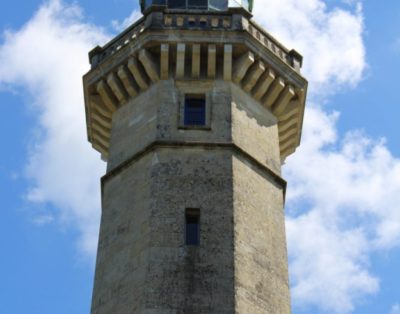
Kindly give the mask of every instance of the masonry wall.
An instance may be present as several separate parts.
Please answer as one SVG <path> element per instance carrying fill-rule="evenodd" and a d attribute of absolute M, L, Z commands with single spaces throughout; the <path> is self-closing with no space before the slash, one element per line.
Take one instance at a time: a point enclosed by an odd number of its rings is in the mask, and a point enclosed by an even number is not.
<path fill-rule="evenodd" d="M 228 150 L 204 150 L 195 148 L 183 150 L 170 148 L 158 150 L 153 155 L 154 165 L 152 169 L 151 180 L 152 197 L 150 211 L 150 225 L 152 230 L 150 240 L 151 251 L 147 276 L 146 301 L 145 308 L 148 313 L 191 313 L 196 314 L 219 313 L 234 313 L 233 224 L 232 197 L 232 153 Z M 188 246 L 184 245 L 185 223 L 185 208 L 200 208 L 200 246 Z"/>
<path fill-rule="evenodd" d="M 183 81 L 165 80 L 153 85 L 144 93 L 133 99 L 127 104 L 114 113 L 109 159 L 107 169 L 110 171 L 155 141 L 169 141 L 220 143 L 231 143 L 231 85 L 223 81 L 187 82 Z M 182 128 L 180 123 L 183 103 L 185 93 L 198 94 L 205 94 L 210 105 L 210 118 L 209 129 L 197 129 L 186 130 Z"/>
<path fill-rule="evenodd" d="M 104 181 L 103 211 L 92 313 L 100 314 L 107 313 L 150 313 L 154 314 L 169 313 L 234 313 L 233 225 L 232 194 L 232 153 L 228 150 L 204 150 L 195 148 L 177 152 L 173 147 L 154 151 L 127 167 L 119 174 Z M 186 246 L 184 242 L 185 208 L 200 208 L 200 246 L 196 247 Z"/>
<path fill-rule="evenodd" d="M 124 313 L 171 314 L 277 313 L 282 314 L 290 313 L 283 207 L 283 186 L 275 180 L 280 172 L 278 133 L 274 116 L 233 84 L 219 80 L 197 82 L 168 80 L 159 82 L 114 113 L 107 175 L 103 179 L 103 193 L 102 216 L 92 309 L 92 314 Z M 207 129 L 184 129 L 181 124 L 182 104 L 184 93 L 205 93 L 210 113 Z M 184 246 L 185 212 L 186 208 L 200 208 L 200 247 Z"/>
<path fill-rule="evenodd" d="M 240 155 L 235 155 L 232 160 L 233 174 L 234 245 L 235 249 L 234 259 L 235 269 L 235 313 L 270 314 L 285 314 L 290 313 L 290 301 L 288 279 L 287 254 L 284 219 L 284 186 L 266 171 L 263 165 L 279 176 L 281 171 L 277 122 L 273 114 L 240 89 L 232 88 L 232 139 L 235 144 L 260 163 L 258 164 Z"/>
<path fill-rule="evenodd" d="M 288 278 L 287 256 L 283 204 L 283 188 L 263 171 L 241 158 L 234 157 L 233 162 L 234 211 L 235 281 L 235 313 L 269 314 L 290 314 L 290 302 Z"/>
<path fill-rule="evenodd" d="M 150 222 L 150 202 L 152 198 L 150 181 L 143 178 L 150 178 L 151 172 L 151 155 L 138 160 L 135 164 L 114 176 L 106 180 L 103 186 L 102 207 L 102 214 L 96 268 L 92 305 L 92 314 L 119 313 L 139 313 L 145 297 L 146 281 L 149 266 L 150 252 L 150 235 L 151 231 Z"/>
<path fill-rule="evenodd" d="M 241 89 L 237 88 L 232 84 L 231 88 L 232 94 L 232 124 L 231 126 L 232 140 L 236 145 L 245 151 L 262 164 L 266 166 L 279 175 L 281 172 L 281 167 L 277 121 L 276 117 L 267 109 L 257 102 Z"/>

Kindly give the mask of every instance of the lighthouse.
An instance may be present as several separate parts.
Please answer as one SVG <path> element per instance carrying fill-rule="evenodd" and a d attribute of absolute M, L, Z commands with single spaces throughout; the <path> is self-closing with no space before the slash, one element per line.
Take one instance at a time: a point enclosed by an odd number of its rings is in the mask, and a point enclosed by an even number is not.
<path fill-rule="evenodd" d="M 289 50 L 251 18 L 252 2 L 216 0 L 142 0 L 140 4 L 143 16 L 123 32 L 102 47 L 96 47 L 89 54 L 91 69 L 83 78 L 88 140 L 107 163 L 107 172 L 101 180 L 102 212 L 91 314 L 290 314 L 290 301 L 284 207 L 286 183 L 281 174 L 281 167 L 286 157 L 295 152 L 300 143 L 307 86 L 307 81 L 301 74 L 302 56 L 294 50 Z"/>

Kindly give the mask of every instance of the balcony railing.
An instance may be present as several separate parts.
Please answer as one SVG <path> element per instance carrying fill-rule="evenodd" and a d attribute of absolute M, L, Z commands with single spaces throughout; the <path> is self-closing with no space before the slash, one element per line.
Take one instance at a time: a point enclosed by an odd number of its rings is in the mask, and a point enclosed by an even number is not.
<path fill-rule="evenodd" d="M 221 11 L 211 13 L 203 12 L 183 12 L 171 11 L 169 12 L 155 12 L 161 15 L 161 18 L 149 18 L 143 17 L 103 47 L 97 47 L 90 52 L 89 56 L 92 67 L 93 68 L 112 55 L 139 38 L 142 33 L 149 29 L 159 30 L 160 28 L 171 29 L 192 29 L 217 30 L 219 29 L 236 31 L 240 29 L 247 32 L 262 45 L 284 62 L 299 72 L 302 65 L 302 56 L 298 54 L 295 50 L 288 50 L 265 30 L 253 21 L 247 18 L 239 19 L 241 25 L 233 22 L 232 15 L 227 12 Z"/>

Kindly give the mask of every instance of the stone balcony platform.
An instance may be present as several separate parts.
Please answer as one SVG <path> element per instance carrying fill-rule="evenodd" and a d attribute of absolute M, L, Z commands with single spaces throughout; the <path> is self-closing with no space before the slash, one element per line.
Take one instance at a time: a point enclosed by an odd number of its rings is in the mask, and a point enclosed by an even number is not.
<path fill-rule="evenodd" d="M 275 115 L 278 124 L 281 162 L 294 151 L 300 143 L 307 83 L 300 73 L 302 58 L 296 51 L 287 49 L 269 34 L 251 20 L 250 14 L 242 9 L 232 9 L 227 12 L 201 12 L 185 13 L 162 11 L 153 11 L 138 21 L 119 36 L 102 48 L 97 47 L 90 54 L 91 69 L 84 77 L 84 87 L 88 137 L 94 148 L 107 160 L 108 155 L 113 113 L 153 85 L 163 80 L 188 81 L 208 81 L 223 80 L 237 85 Z"/>

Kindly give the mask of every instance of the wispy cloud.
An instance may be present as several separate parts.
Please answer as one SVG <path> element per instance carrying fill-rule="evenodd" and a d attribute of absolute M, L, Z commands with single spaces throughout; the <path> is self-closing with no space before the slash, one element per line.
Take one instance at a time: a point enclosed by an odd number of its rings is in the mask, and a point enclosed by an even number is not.
<path fill-rule="evenodd" d="M 33 219 L 33 223 L 39 226 L 41 226 L 49 224 L 55 221 L 54 216 L 50 215 L 51 214 L 47 214 L 45 215 L 37 216 Z"/>
<path fill-rule="evenodd" d="M 129 16 L 121 21 L 117 20 L 113 20 L 112 23 L 113 28 L 117 31 L 120 32 L 126 29 L 127 28 L 139 19 L 142 15 L 140 11 L 136 10 L 134 10 Z"/>
<path fill-rule="evenodd" d="M 0 85 L 8 87 L 19 86 L 28 91 L 27 106 L 35 109 L 37 116 L 37 123 L 29 150 L 29 160 L 26 169 L 32 185 L 27 193 L 27 199 L 34 203 L 49 203 L 57 207 L 58 220 L 73 225 L 81 231 L 80 248 L 90 256 L 94 256 L 97 240 L 97 233 L 100 209 L 99 178 L 104 171 L 104 165 L 87 142 L 81 77 L 88 69 L 87 53 L 94 45 L 105 42 L 107 37 L 103 29 L 86 23 L 80 8 L 75 5 L 68 5 L 61 1 L 53 0 L 44 4 L 24 26 L 17 30 L 7 30 L 4 34 L 4 41 L 0 47 Z M 49 219 L 39 217 L 35 220 L 40 224 L 44 222 L 49 223 Z"/>
<path fill-rule="evenodd" d="M 394 304 L 396 305 L 393 305 L 391 309 L 389 314 L 400 314 L 400 305 L 398 304 Z"/>
<path fill-rule="evenodd" d="M 398 39 L 395 39 L 393 44 L 393 48 L 396 52 L 400 52 L 400 38 L 396 38 Z"/>

